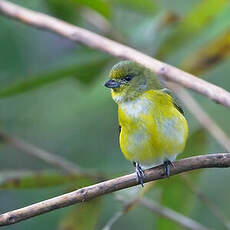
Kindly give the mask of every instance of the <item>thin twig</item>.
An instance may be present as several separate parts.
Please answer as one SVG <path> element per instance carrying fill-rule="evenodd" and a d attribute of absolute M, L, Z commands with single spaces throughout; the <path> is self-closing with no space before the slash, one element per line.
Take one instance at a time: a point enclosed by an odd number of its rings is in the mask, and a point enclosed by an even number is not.
<path fill-rule="evenodd" d="M 133 60 L 149 68 L 158 75 L 159 75 L 170 81 L 176 82 L 184 86 L 207 96 L 211 99 L 218 103 L 222 104 L 230 108 L 230 93 L 220 87 L 216 86 L 212 84 L 183 71 L 175 67 L 169 65 L 144 54 L 136 50 L 131 48 L 84 29 L 47 15 L 40 13 L 18 6 L 17 5 L 4 0 L 0 0 L 0 12 L 8 17 L 13 18 L 22 22 L 29 25 L 42 29 L 54 32 L 73 41 L 82 43 L 90 47 L 104 51 L 114 56 L 123 58 Z"/>
<path fill-rule="evenodd" d="M 60 208 L 72 205 L 76 203 L 84 202 L 99 196 L 114 192 L 123 189 L 134 186 L 138 184 L 136 180 L 136 173 L 131 174 L 103 182 L 90 186 L 59 196 L 38 203 L 0 215 L 0 226 L 2 226 L 16 223 L 23 220 Z M 173 175 L 188 171 L 203 168 L 219 167 L 218 168 L 230 167 L 230 153 L 219 153 L 217 154 L 212 154 L 192 157 L 180 160 L 174 163 L 175 167 L 171 168 L 171 175 Z M 145 178 L 144 182 L 147 182 L 155 180 L 162 179 L 166 177 L 164 170 L 164 167 L 161 165 L 154 168 L 145 170 Z"/>
<path fill-rule="evenodd" d="M 103 228 L 102 230 L 110 230 L 113 224 L 121 217 L 125 214 L 123 210 L 116 212 L 112 217 Z"/>
<path fill-rule="evenodd" d="M 33 145 L 29 143 L 27 143 L 23 140 L 9 135 L 1 131 L 0 132 L 0 142 L 3 142 L 8 145 L 16 149 L 29 155 L 31 155 L 48 163 L 56 167 L 60 168 L 69 173 L 78 174 L 78 173 L 82 173 L 81 169 L 74 164 L 65 160 L 65 159 L 59 156 L 52 154 Z"/>
<path fill-rule="evenodd" d="M 127 203 L 127 198 L 122 196 L 117 196 L 117 198 L 118 200 L 123 202 L 126 204 L 125 207 L 135 204 L 140 204 L 155 213 L 161 216 L 173 221 L 178 224 L 187 229 L 194 230 L 207 230 L 207 228 L 203 226 L 199 223 L 194 220 L 183 215 L 173 210 L 163 206 L 155 202 L 143 197 L 139 197 Z M 123 209 L 123 214 L 127 214 L 125 212 L 125 209 Z"/>
<path fill-rule="evenodd" d="M 130 200 L 130 197 L 126 199 L 127 198 L 122 198 L 124 197 L 119 194 L 115 194 L 116 199 L 118 200 L 125 201 L 125 204 L 123 208 L 119 211 L 115 213 L 112 217 L 106 224 L 102 230 L 109 230 L 111 229 L 113 224 L 118 221 L 121 217 L 125 215 L 133 209 L 137 204 L 139 199 L 141 198 L 152 188 L 156 181 L 152 181 L 145 185 L 135 196 L 131 201 L 127 201 Z"/>
<path fill-rule="evenodd" d="M 207 228 L 202 225 L 194 220 L 183 215 L 173 210 L 163 206 L 153 201 L 146 198 L 141 198 L 138 202 L 138 203 L 147 208 L 153 212 L 161 216 L 171 220 L 178 224 L 179 224 L 187 229 L 194 230 L 212 230 L 209 228 Z"/>
<path fill-rule="evenodd" d="M 211 200 L 202 192 L 198 189 L 196 188 L 195 184 L 191 181 L 187 175 L 182 175 L 184 180 L 191 191 L 205 204 L 216 218 L 223 224 L 226 229 L 230 230 L 230 222 L 226 217 L 222 211 L 214 204 L 212 200 Z"/>
<path fill-rule="evenodd" d="M 136 205 L 141 204 L 141 205 L 146 207 L 152 211 L 153 212 L 168 219 L 173 221 L 178 224 L 179 224 L 187 229 L 196 230 L 206 229 L 207 230 L 207 228 L 203 226 L 199 223 L 194 220 L 179 213 L 173 210 L 163 206 L 153 201 L 147 199 L 142 196 L 145 194 L 141 194 L 141 191 L 136 198 L 129 201 L 128 197 L 122 196 L 118 194 L 116 197 L 117 197 L 117 199 L 125 203 L 125 205 L 121 213 L 124 215 L 125 214 L 129 211 Z M 148 203 L 148 205 L 145 204 Z"/>

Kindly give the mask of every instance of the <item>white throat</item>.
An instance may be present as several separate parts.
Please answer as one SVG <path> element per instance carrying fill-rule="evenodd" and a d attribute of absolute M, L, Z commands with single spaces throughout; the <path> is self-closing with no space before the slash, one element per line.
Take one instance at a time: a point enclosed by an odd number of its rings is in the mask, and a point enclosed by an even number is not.
<path fill-rule="evenodd" d="M 141 114 L 147 114 L 150 107 L 152 108 L 153 104 L 154 103 L 146 98 L 143 97 L 139 98 L 139 96 L 136 100 L 132 100 L 124 102 L 123 103 L 121 99 L 120 106 L 120 107 L 126 114 L 127 115 L 133 117 L 137 117 Z M 151 106 L 150 105 L 151 103 Z"/>

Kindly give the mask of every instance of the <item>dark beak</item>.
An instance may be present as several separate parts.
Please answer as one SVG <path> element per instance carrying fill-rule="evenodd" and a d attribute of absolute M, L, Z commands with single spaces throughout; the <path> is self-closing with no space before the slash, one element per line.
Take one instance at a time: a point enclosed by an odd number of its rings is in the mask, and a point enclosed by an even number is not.
<path fill-rule="evenodd" d="M 111 80 L 106 81 L 104 85 L 105 86 L 108 88 L 113 88 L 111 89 L 115 88 L 119 88 L 121 84 L 120 82 L 110 79 Z"/>

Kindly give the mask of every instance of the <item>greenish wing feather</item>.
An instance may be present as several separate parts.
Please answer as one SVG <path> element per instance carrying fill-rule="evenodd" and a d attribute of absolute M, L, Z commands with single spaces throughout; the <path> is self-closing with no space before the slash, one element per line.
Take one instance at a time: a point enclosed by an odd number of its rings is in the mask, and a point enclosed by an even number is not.
<path fill-rule="evenodd" d="M 183 116 L 184 114 L 184 112 L 181 105 L 180 104 L 179 100 L 178 99 L 175 95 L 170 89 L 166 88 L 165 88 L 161 90 L 162 92 L 166 93 L 171 96 L 172 100 L 173 98 L 173 103 L 174 105 Z"/>

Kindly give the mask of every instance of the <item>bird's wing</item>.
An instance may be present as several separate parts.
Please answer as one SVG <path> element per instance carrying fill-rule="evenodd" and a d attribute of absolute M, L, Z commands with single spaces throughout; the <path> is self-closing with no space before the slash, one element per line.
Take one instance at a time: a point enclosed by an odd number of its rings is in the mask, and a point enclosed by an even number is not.
<path fill-rule="evenodd" d="M 169 95 L 170 95 L 173 101 L 173 103 L 174 105 L 181 114 L 184 115 L 184 112 L 181 105 L 180 106 L 180 102 L 179 100 L 171 90 L 167 88 L 163 88 L 161 91 L 168 94 Z"/>

